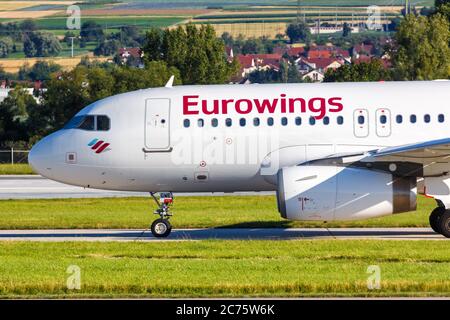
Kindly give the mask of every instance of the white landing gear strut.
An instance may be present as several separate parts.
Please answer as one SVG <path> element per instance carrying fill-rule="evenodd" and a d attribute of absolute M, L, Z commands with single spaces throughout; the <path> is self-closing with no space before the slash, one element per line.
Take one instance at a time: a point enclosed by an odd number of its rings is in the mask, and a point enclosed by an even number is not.
<path fill-rule="evenodd" d="M 170 207 L 173 203 L 173 195 L 171 192 L 163 193 L 159 193 L 159 199 L 154 195 L 156 194 L 150 191 L 150 194 L 156 203 L 158 207 L 154 212 L 154 214 L 158 214 L 160 217 L 153 222 L 151 226 L 151 231 L 154 236 L 160 238 L 167 237 L 171 233 L 172 227 L 168 219 L 173 215 L 170 212 Z"/>

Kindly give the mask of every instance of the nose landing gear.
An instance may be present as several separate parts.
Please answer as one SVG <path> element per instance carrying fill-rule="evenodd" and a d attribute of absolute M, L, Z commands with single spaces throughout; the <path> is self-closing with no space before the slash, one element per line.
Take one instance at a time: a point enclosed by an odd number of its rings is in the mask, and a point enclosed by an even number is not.
<path fill-rule="evenodd" d="M 431 214 L 429 219 L 431 228 L 436 232 L 448 238 L 450 238 L 450 210 L 446 210 L 445 208 L 441 207 L 437 207 L 437 208 L 433 210 Z"/>
<path fill-rule="evenodd" d="M 160 218 L 154 221 L 151 226 L 151 231 L 154 236 L 160 238 L 167 237 L 171 233 L 172 227 L 168 219 L 173 215 L 170 212 L 170 207 L 173 203 L 173 193 L 160 193 L 159 199 L 154 195 L 156 194 L 150 191 L 150 194 L 156 203 L 159 208 L 155 210 L 154 214 L 159 214 Z"/>

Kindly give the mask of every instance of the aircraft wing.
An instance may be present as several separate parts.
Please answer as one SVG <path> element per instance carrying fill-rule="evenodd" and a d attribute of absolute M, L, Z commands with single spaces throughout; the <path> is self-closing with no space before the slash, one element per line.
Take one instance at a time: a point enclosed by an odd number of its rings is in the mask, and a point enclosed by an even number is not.
<path fill-rule="evenodd" d="M 372 151 L 370 151 L 365 155 L 368 156 L 361 161 L 407 161 L 426 165 L 432 162 L 439 161 L 450 162 L 450 138 L 446 138 L 444 139 L 434 140 L 400 146 L 394 147 L 390 147 Z"/>
<path fill-rule="evenodd" d="M 434 140 L 398 146 L 382 148 L 365 152 L 348 154 L 336 154 L 326 158 L 313 161 L 309 163 L 337 164 L 350 166 L 354 166 L 377 169 L 403 175 L 432 176 L 437 176 L 444 175 L 450 172 L 450 138 Z"/>

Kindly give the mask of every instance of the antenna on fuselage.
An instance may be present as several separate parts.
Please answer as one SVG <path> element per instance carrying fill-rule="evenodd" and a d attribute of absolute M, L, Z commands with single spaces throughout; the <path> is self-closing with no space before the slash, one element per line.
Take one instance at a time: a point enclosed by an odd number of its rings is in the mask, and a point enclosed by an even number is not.
<path fill-rule="evenodd" d="M 174 80 L 174 75 L 172 75 L 168 81 L 165 86 L 167 88 L 172 88 Z"/>

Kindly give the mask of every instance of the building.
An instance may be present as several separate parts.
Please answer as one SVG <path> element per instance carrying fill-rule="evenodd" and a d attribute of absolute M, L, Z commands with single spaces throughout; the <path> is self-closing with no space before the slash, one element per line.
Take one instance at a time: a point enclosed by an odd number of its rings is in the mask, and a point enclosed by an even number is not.
<path fill-rule="evenodd" d="M 141 68 L 145 67 L 144 66 L 143 61 L 144 53 L 142 49 L 137 47 L 133 47 L 129 48 L 123 47 L 125 48 L 119 48 L 118 53 L 118 57 L 121 64 L 130 64 L 130 63 L 134 66 Z"/>

